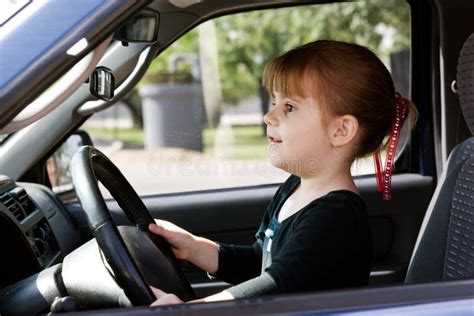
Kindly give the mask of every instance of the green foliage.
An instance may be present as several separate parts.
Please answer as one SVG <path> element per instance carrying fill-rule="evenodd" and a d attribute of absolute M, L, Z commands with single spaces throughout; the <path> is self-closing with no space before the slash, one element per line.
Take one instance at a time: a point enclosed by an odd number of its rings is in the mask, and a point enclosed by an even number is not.
<path fill-rule="evenodd" d="M 219 158 L 230 159 L 257 159 L 261 158 L 264 159 L 268 157 L 267 152 L 268 140 L 262 133 L 262 125 L 253 125 L 251 126 L 232 126 L 230 130 L 230 136 L 232 137 L 224 142 L 219 143 L 218 147 L 215 146 L 217 129 L 212 127 L 208 127 L 203 130 L 203 136 L 204 154 L 210 156 L 214 156 L 217 151 L 226 153 L 226 155 Z"/>
<path fill-rule="evenodd" d="M 268 60 L 279 55 L 288 50 L 305 43 L 319 39 L 331 39 L 357 43 L 369 47 L 385 60 L 389 53 L 409 48 L 410 42 L 409 5 L 403 0 L 369 0 L 356 2 L 336 3 L 256 11 L 221 17 L 215 20 L 219 54 L 219 63 L 223 96 L 226 103 L 234 104 L 252 95 L 257 94 L 263 69 Z M 194 30 L 184 36 L 156 59 L 150 68 L 150 72 L 167 72 L 168 67 L 167 62 L 172 53 L 198 53 L 198 32 Z"/>
<path fill-rule="evenodd" d="M 91 137 L 93 139 L 98 139 L 111 141 L 118 141 L 122 142 L 125 148 L 142 149 L 144 148 L 144 129 L 137 127 L 132 128 L 116 128 L 112 129 L 98 128 L 88 128 L 84 129 Z"/>
<path fill-rule="evenodd" d="M 267 138 L 262 135 L 262 128 L 260 124 L 253 126 L 233 126 L 230 130 L 230 138 L 225 141 L 220 143 L 217 149 L 215 144 L 216 140 L 217 129 L 212 127 L 206 127 L 203 131 L 203 135 L 204 155 L 213 157 L 216 153 L 215 150 L 227 153 L 227 155 L 220 158 L 229 159 L 250 159 L 267 158 L 267 153 L 266 151 L 268 143 Z M 139 128 L 123 128 L 111 129 L 87 128 L 86 130 L 93 139 L 99 139 L 111 141 L 121 141 L 126 149 L 144 149 L 144 130 Z"/>
<path fill-rule="evenodd" d="M 165 74 L 169 72 L 169 62 L 171 57 L 175 54 L 194 54 L 198 52 L 198 34 L 197 29 L 194 29 L 184 35 L 175 42 L 159 55 L 159 57 L 154 60 L 147 71 L 147 75 Z M 183 68 L 178 68 L 178 72 L 190 72 L 189 65 L 184 64 L 179 66 Z"/>

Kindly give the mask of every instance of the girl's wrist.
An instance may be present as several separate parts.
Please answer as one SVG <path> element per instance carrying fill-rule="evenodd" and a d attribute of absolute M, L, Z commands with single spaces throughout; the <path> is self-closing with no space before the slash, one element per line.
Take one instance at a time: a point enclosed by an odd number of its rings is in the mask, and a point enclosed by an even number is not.
<path fill-rule="evenodd" d="M 193 246 L 190 250 L 188 260 L 207 272 L 213 274 L 217 272 L 218 262 L 218 251 L 219 247 L 218 244 L 206 238 L 195 236 L 193 236 L 194 241 Z"/>

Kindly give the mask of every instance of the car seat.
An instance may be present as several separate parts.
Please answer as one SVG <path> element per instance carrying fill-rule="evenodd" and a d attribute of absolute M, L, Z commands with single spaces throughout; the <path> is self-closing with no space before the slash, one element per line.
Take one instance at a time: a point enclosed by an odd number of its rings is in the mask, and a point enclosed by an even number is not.
<path fill-rule="evenodd" d="M 474 137 L 470 137 L 455 147 L 449 156 L 447 166 L 439 181 L 424 219 L 419 234 L 406 276 L 405 283 L 419 283 L 468 278 L 474 277 Z M 474 134 L 474 33 L 468 37 L 461 50 L 458 62 L 456 83 L 458 87 L 458 94 L 463 115 L 471 133 Z"/>

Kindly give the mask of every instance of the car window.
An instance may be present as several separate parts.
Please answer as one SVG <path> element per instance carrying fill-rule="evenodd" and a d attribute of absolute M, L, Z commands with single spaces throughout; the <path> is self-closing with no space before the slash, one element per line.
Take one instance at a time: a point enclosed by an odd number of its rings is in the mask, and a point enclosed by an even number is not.
<path fill-rule="evenodd" d="M 371 2 L 339 3 L 305 6 L 248 12 L 225 16 L 203 23 L 183 36 L 156 58 L 137 88 L 126 98 L 108 110 L 93 115 L 82 127 L 90 133 L 95 145 L 111 158 L 141 195 L 234 187 L 282 182 L 289 175 L 271 166 L 267 158 L 267 142 L 262 116 L 268 109 L 268 96 L 260 85 L 263 68 L 268 60 L 296 46 L 319 39 L 331 39 L 353 42 L 367 46 L 378 54 L 392 73 L 398 91 L 405 96 L 409 95 L 410 26 L 408 6 L 405 1 L 391 0 L 375 5 Z M 353 175 L 365 175 L 374 173 L 372 157 L 357 160 L 353 167 Z"/>

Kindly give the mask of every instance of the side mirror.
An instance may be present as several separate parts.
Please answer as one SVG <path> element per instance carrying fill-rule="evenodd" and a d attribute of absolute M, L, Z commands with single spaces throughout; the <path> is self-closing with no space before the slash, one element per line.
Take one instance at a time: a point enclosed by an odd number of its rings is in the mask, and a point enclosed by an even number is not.
<path fill-rule="evenodd" d="M 46 162 L 47 173 L 50 181 L 53 192 L 58 193 L 62 193 L 70 191 L 73 189 L 72 180 L 69 170 L 69 164 L 74 154 L 81 146 L 88 145 L 92 145 L 92 140 L 87 132 L 81 130 L 73 133 L 67 139 L 53 154 Z"/>
<path fill-rule="evenodd" d="M 125 24 L 114 34 L 114 39 L 121 41 L 124 43 L 153 43 L 157 40 L 158 34 L 159 16 L 157 12 L 149 9 L 147 9 L 140 12 L 125 22 Z"/>

